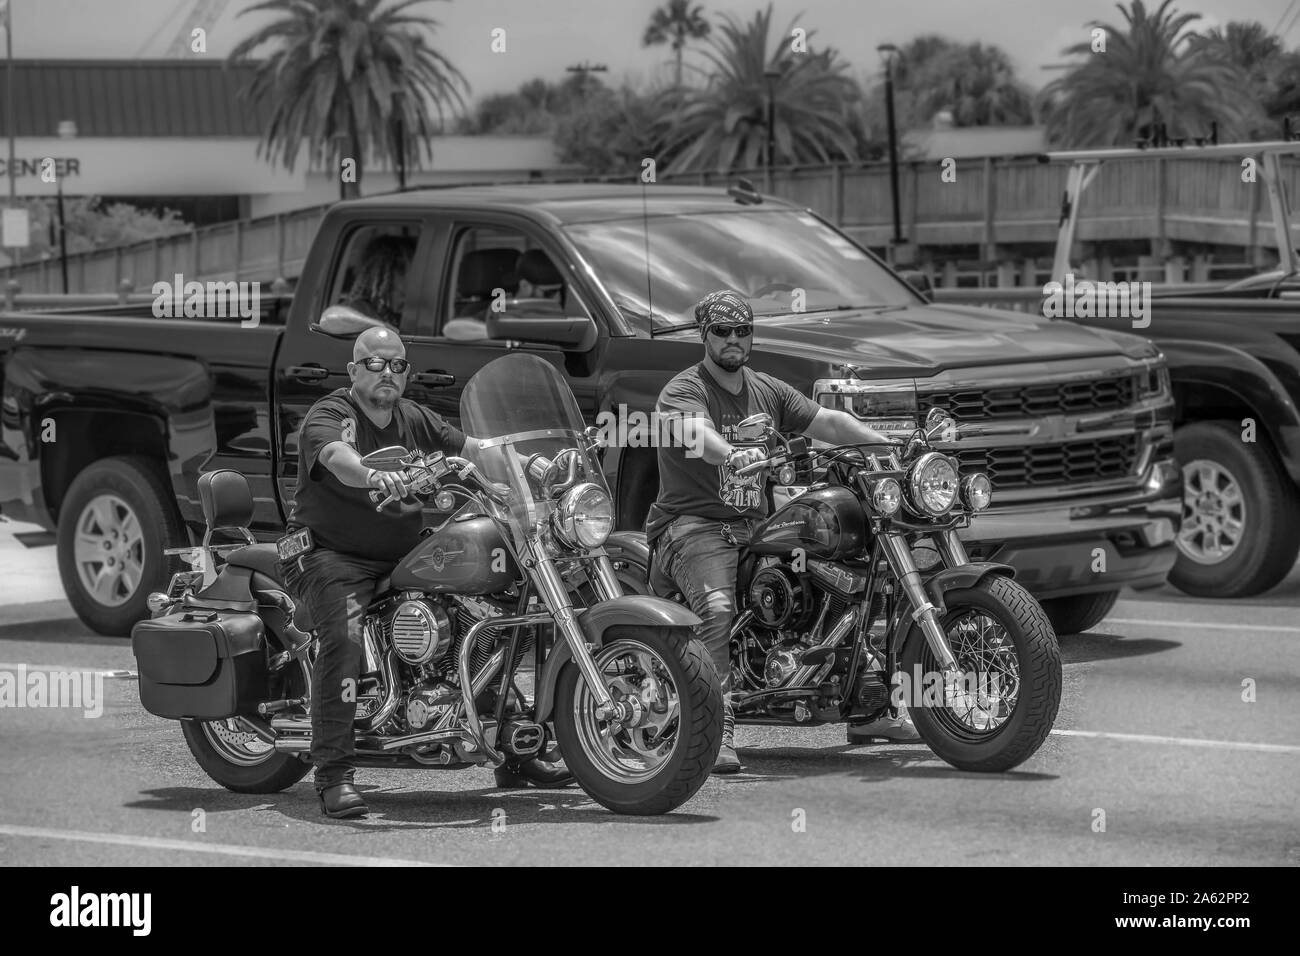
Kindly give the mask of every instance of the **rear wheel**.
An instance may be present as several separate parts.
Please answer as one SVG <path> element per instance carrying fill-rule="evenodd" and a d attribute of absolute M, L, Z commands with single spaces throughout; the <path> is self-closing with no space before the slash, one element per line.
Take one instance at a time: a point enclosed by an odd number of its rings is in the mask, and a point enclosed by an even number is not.
<path fill-rule="evenodd" d="M 960 770 L 998 773 L 1015 767 L 1033 755 L 1050 732 L 1059 707 L 1062 689 L 1062 672 L 1059 647 L 1048 618 L 1031 593 L 1009 578 L 992 574 L 971 587 L 945 592 L 944 599 L 948 610 L 941 620 L 961 672 L 960 682 L 951 691 L 945 690 L 941 669 L 919 625 L 912 626 L 900 658 L 904 697 L 917 732 L 937 755 Z"/>
<path fill-rule="evenodd" d="M 163 555 L 164 548 L 184 546 L 187 538 L 171 494 L 153 460 L 137 456 L 119 456 L 97 461 L 76 475 L 61 505 L 58 524 L 58 561 L 60 576 L 69 601 L 79 618 L 94 631 L 111 636 L 127 636 L 134 624 L 150 616 L 146 603 L 149 592 L 165 588 L 173 562 Z"/>
<path fill-rule="evenodd" d="M 1266 441 L 1243 443 L 1238 425 L 1229 421 L 1193 423 L 1176 430 L 1175 453 L 1184 473 L 1184 496 L 1182 524 L 1177 539 L 1179 555 L 1168 581 L 1190 595 L 1217 598 L 1253 597 L 1279 583 L 1294 566 L 1300 544 L 1300 496 Z"/>
<path fill-rule="evenodd" d="M 721 745 L 722 703 L 718 677 L 703 646 L 688 629 L 623 626 L 609 629 L 605 643 L 594 651 L 595 664 L 621 712 L 618 720 L 600 720 L 595 716 L 596 700 L 574 661 L 566 664 L 558 679 L 554 723 L 560 750 L 579 784 L 595 800 L 616 813 L 646 815 L 667 813 L 689 800 L 709 776 Z"/>
<path fill-rule="evenodd" d="M 271 744 L 261 740 L 256 734 L 242 729 L 237 719 L 223 721 L 205 721 L 185 720 L 181 722 L 182 732 L 194 758 L 209 777 L 228 790 L 243 793 L 272 793 L 284 790 L 301 780 L 310 770 L 310 765 L 293 754 L 277 753 Z"/>
<path fill-rule="evenodd" d="M 1102 621 L 1113 609 L 1119 597 L 1120 590 L 1107 591 L 1043 600 L 1041 604 L 1058 636 L 1083 633 Z"/>

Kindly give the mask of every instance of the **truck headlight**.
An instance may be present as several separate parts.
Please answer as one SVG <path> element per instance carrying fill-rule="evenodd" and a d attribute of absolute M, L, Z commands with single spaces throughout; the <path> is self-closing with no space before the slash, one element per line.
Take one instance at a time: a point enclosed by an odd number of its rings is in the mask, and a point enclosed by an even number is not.
<path fill-rule="evenodd" d="M 973 511 L 982 511 L 988 508 L 991 502 L 992 488 L 990 479 L 983 473 L 977 473 L 966 476 L 962 481 L 962 494 L 963 500 L 968 508 Z"/>
<path fill-rule="evenodd" d="M 959 487 L 959 478 L 957 470 L 951 459 L 937 452 L 930 452 L 921 456 L 907 474 L 908 504 L 920 516 L 938 516 L 947 513 L 956 501 Z"/>
<path fill-rule="evenodd" d="M 902 501 L 902 489 L 900 484 L 895 478 L 887 477 L 875 481 L 871 488 L 871 504 L 878 513 L 885 516 L 891 516 L 899 511 Z"/>
<path fill-rule="evenodd" d="M 605 542 L 612 530 L 613 510 L 611 498 L 606 491 L 596 484 L 588 482 L 576 485 L 561 497 L 552 520 L 555 533 L 569 547 L 586 549 L 598 547 Z"/>

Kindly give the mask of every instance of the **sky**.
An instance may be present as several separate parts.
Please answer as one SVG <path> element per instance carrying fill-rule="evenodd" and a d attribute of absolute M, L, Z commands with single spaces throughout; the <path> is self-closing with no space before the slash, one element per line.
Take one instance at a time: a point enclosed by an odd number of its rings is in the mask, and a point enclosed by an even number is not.
<path fill-rule="evenodd" d="M 668 46 L 643 49 L 640 36 L 658 0 L 430 0 L 415 8 L 441 22 L 434 45 L 457 66 L 471 84 L 471 101 L 486 94 L 510 91 L 533 77 L 560 80 L 568 66 L 586 62 L 608 66 L 607 83 L 626 78 L 638 84 L 672 68 Z M 773 24 L 786 38 L 788 24 L 808 30 L 813 48 L 829 42 L 848 60 L 853 77 L 865 81 L 879 75 L 878 43 L 902 44 L 921 33 L 938 32 L 958 42 L 979 41 L 999 45 L 1011 56 L 1021 78 L 1037 89 L 1057 75 L 1040 67 L 1061 61 L 1062 48 L 1089 38 L 1085 24 L 1094 19 L 1121 25 L 1124 21 L 1113 0 L 775 0 Z M 207 33 L 208 56 L 222 57 L 255 28 L 275 17 L 261 12 L 242 14 L 253 0 L 83 0 L 11 0 L 15 58 L 145 58 L 161 56 L 176 34 L 195 25 L 192 10 L 225 6 Z M 1287 48 L 1300 47 L 1300 0 L 1176 0 L 1175 9 L 1203 15 L 1195 26 L 1207 28 L 1233 20 L 1258 20 L 1271 30 L 1284 23 Z M 698 0 L 711 20 L 726 12 L 748 21 L 768 0 Z M 505 30 L 505 52 L 491 52 L 492 30 Z M 702 58 L 688 53 L 687 62 L 702 63 Z"/>

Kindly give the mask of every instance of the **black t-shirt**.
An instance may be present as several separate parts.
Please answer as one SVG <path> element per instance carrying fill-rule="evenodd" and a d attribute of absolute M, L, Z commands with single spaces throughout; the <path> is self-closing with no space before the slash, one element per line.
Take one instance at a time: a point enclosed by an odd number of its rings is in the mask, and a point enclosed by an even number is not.
<path fill-rule="evenodd" d="M 351 400 L 348 388 L 340 388 L 314 404 L 300 425 L 298 486 L 288 528 L 309 527 L 318 546 L 364 558 L 398 561 L 418 543 L 423 518 L 419 512 L 403 515 L 392 513 L 392 506 L 379 513 L 369 496 L 370 489 L 346 486 L 318 461 L 321 450 L 331 442 L 343 441 L 353 446 L 361 456 L 387 446 L 401 445 L 414 452 L 460 455 L 466 436 L 433 412 L 409 399 L 398 399 L 388 427 L 381 429 Z"/>
<path fill-rule="evenodd" d="M 741 420 L 762 411 L 772 415 L 776 429 L 784 433 L 802 433 L 811 424 L 821 406 L 774 376 L 742 368 L 744 387 L 735 396 L 719 384 L 701 362 L 676 375 L 659 395 L 657 410 L 661 418 L 704 416 L 727 441 L 743 446 L 736 438 L 736 427 Z M 708 465 L 699 456 L 689 456 L 685 447 L 666 447 L 664 442 L 657 451 L 660 480 L 658 510 L 671 515 L 687 515 L 729 521 L 763 517 L 767 510 L 763 486 L 764 472 L 739 478 L 722 465 Z"/>

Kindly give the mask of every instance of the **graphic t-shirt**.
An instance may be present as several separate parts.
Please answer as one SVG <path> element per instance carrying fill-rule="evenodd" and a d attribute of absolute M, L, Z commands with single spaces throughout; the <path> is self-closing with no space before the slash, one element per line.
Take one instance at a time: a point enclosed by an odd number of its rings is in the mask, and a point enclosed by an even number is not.
<path fill-rule="evenodd" d="M 657 408 L 660 418 L 677 415 L 683 416 L 683 429 L 689 434 L 689 418 L 702 415 L 732 444 L 741 447 L 748 443 L 737 441 L 737 426 L 741 420 L 762 411 L 772 415 L 776 429 L 784 433 L 802 433 L 811 423 L 821 407 L 788 384 L 768 374 L 742 368 L 744 387 L 734 395 L 721 386 L 701 362 L 676 375 L 660 393 Z M 657 453 L 661 486 L 657 504 L 659 511 L 672 515 L 689 515 L 727 521 L 764 517 L 766 510 L 763 472 L 738 477 L 723 465 L 708 465 L 699 456 L 690 456 L 686 447 L 661 447 Z"/>
<path fill-rule="evenodd" d="M 342 441 L 353 446 L 361 456 L 387 446 L 400 445 L 415 453 L 461 454 L 466 436 L 433 412 L 409 399 L 398 399 L 388 426 L 381 429 L 352 401 L 348 388 L 340 388 L 315 403 L 301 424 L 298 481 L 293 510 L 288 522 L 289 529 L 309 527 L 318 546 L 368 559 L 399 561 L 418 543 L 423 518 L 419 512 L 403 515 L 393 513 L 392 506 L 377 512 L 368 488 L 348 487 L 318 461 L 321 450 L 331 442 Z"/>

